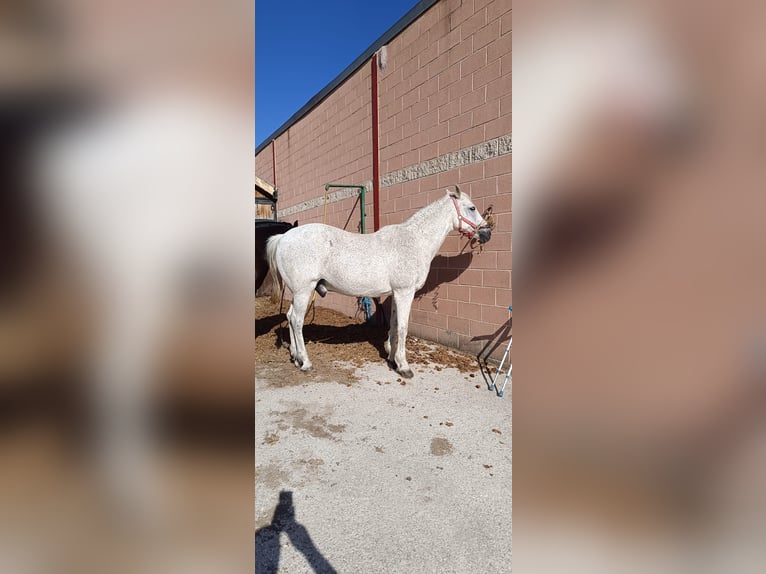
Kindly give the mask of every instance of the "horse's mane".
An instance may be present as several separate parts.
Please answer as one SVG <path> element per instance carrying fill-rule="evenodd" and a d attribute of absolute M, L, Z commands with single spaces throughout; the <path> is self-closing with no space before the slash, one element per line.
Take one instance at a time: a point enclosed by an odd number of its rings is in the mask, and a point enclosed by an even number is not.
<path fill-rule="evenodd" d="M 441 207 L 445 201 L 447 196 L 446 195 L 438 199 L 421 208 L 400 224 L 403 225 L 415 225 L 428 220 L 432 217 L 432 213 Z"/>

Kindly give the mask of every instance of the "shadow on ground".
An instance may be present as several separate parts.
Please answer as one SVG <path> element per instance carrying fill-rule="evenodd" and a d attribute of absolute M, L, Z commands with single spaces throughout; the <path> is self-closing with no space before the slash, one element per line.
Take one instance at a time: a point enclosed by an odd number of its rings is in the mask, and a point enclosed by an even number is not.
<path fill-rule="evenodd" d="M 512 331 L 512 318 L 509 318 L 507 322 L 498 329 L 492 334 L 474 337 L 470 341 L 486 341 L 484 347 L 477 353 L 476 358 L 482 375 L 487 386 L 491 386 L 493 373 L 488 362 L 489 357 L 502 345 L 509 341 Z M 507 370 L 508 366 L 506 363 L 505 367 Z"/>
<path fill-rule="evenodd" d="M 279 572 L 280 554 L 280 535 L 283 533 L 287 535 L 293 547 L 301 553 L 316 574 L 337 574 L 337 572 L 321 553 L 312 540 L 306 528 L 296 521 L 293 500 L 293 492 L 282 490 L 279 495 L 279 501 L 270 524 L 257 530 L 255 534 L 255 574 L 275 574 Z"/>
<path fill-rule="evenodd" d="M 380 358 L 387 358 L 383 344 L 387 337 L 386 327 L 367 324 L 330 325 L 306 323 L 303 328 L 304 342 L 309 343 L 320 343 L 332 345 L 343 345 L 355 343 L 368 343 L 378 351 Z M 287 347 L 289 343 L 289 332 L 284 314 L 278 314 L 256 320 L 256 337 L 266 335 L 273 330 L 276 334 L 273 345 L 277 348 Z"/>

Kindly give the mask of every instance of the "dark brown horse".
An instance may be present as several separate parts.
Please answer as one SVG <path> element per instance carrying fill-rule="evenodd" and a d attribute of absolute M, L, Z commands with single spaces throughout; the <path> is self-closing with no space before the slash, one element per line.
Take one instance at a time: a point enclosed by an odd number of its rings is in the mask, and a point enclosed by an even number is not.
<path fill-rule="evenodd" d="M 272 221 L 255 221 L 255 293 L 260 288 L 268 273 L 269 267 L 266 252 L 266 244 L 268 239 L 272 236 L 284 233 L 297 226 L 298 222 L 296 221 L 291 224 L 286 222 Z"/>

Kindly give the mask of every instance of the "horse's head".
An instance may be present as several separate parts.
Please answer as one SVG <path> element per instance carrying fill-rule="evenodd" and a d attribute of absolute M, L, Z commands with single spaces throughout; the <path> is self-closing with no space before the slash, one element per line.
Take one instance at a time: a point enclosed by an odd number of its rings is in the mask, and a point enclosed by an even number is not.
<path fill-rule="evenodd" d="M 481 243 L 487 242 L 490 238 L 491 232 L 487 223 L 477 209 L 467 194 L 461 192 L 459 186 L 456 185 L 454 190 L 446 189 L 447 196 L 454 207 L 453 220 L 453 229 L 457 230 L 463 235 L 467 237 L 473 237 L 478 234 Z"/>

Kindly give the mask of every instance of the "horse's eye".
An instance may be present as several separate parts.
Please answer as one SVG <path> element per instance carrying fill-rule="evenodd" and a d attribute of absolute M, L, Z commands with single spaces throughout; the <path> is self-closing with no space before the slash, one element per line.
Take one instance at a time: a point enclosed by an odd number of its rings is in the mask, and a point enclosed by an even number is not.
<path fill-rule="evenodd" d="M 471 206 L 469 209 L 470 211 L 474 211 L 476 210 L 475 206 Z"/>

